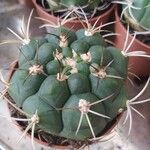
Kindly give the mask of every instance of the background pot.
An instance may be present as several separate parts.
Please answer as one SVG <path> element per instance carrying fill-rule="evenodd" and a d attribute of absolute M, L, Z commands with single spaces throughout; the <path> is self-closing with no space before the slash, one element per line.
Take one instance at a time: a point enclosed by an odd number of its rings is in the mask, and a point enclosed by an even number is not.
<path fill-rule="evenodd" d="M 138 57 L 130 57 L 129 60 L 129 66 L 133 67 L 132 68 L 130 71 L 140 76 L 146 76 L 150 75 L 150 58 Z M 120 49 L 123 49 L 124 44 L 126 35 L 127 35 L 127 31 L 125 27 L 120 20 L 119 13 L 118 14 L 118 10 L 116 7 L 115 14 L 115 18 L 117 22 L 115 24 L 115 33 L 119 33 L 120 35 L 121 36 L 116 36 L 115 42 L 115 46 Z M 148 54 L 150 55 L 150 46 L 145 44 L 141 42 L 137 39 L 135 39 L 132 45 L 129 50 L 130 51 L 138 51 L 136 50 L 144 51 Z M 133 37 L 130 33 L 129 36 L 129 43 L 133 38 Z"/>
<path fill-rule="evenodd" d="M 113 130 L 117 125 L 121 118 L 123 114 L 123 112 L 119 114 L 118 115 L 118 116 L 113 120 L 111 125 L 109 125 L 109 127 L 100 137 L 106 136 L 107 137 L 113 137 L 110 135 L 114 132 L 112 132 Z M 34 142 L 35 141 L 38 143 L 47 147 L 51 147 L 56 149 L 59 150 L 68 150 L 72 149 L 72 146 L 70 145 L 66 146 L 54 145 L 50 145 L 47 143 L 40 140 L 36 138 L 34 138 Z M 18 62 L 17 60 L 13 62 L 8 76 L 8 82 L 10 81 L 12 76 L 14 73 L 16 69 L 17 67 L 18 69 Z M 17 121 L 13 120 L 12 121 L 17 127 L 18 128 L 19 128 L 22 133 L 24 129 L 23 128 Z M 11 107 L 9 103 L 8 106 L 8 107 L 10 111 L 10 115 L 11 113 L 12 105 Z M 27 135 L 27 136 L 31 138 L 31 136 L 28 132 Z M 99 140 L 95 141 L 92 142 L 94 143 L 99 142 Z"/>
<path fill-rule="evenodd" d="M 53 22 L 57 24 L 58 19 L 59 18 L 55 16 L 50 14 L 44 10 L 41 6 L 37 4 L 36 0 L 32 0 L 33 3 L 36 9 L 38 14 L 41 18 L 46 18 L 44 19 L 51 20 Z M 107 11 L 103 13 L 102 12 L 101 17 L 97 24 L 99 27 L 100 23 L 104 23 L 103 24 L 107 22 L 112 14 L 114 14 L 114 11 L 115 5 L 111 5 L 109 9 L 105 10 Z M 69 22 L 65 24 L 65 26 L 70 28 L 73 27 L 73 30 L 79 30 L 77 29 L 83 28 L 83 26 L 79 20 L 72 20 L 74 21 L 69 21 Z M 99 16 L 95 17 L 94 17 L 90 19 L 89 18 L 89 22 L 92 24 L 94 24 L 99 17 Z"/>

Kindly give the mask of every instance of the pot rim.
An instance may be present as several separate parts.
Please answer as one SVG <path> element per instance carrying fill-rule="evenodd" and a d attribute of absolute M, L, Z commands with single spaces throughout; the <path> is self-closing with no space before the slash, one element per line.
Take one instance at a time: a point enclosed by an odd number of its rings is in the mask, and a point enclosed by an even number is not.
<path fill-rule="evenodd" d="M 119 12 L 118 7 L 117 5 L 115 9 L 115 14 L 116 24 L 117 24 L 122 28 L 125 33 L 127 32 L 127 30 L 121 21 L 119 15 L 118 10 Z M 135 38 L 134 42 L 135 42 L 141 45 L 147 49 L 149 49 L 150 51 L 150 46 L 142 42 L 136 38 Z M 133 36 L 129 33 L 130 38 L 133 38 Z"/>
<path fill-rule="evenodd" d="M 44 10 L 41 6 L 37 4 L 36 0 L 32 0 L 33 3 L 37 10 L 38 8 L 43 14 L 53 16 L 56 18 L 58 19 L 59 17 L 54 16 L 55 15 L 50 14 Z M 102 19 L 103 18 L 104 18 L 112 12 L 112 11 L 116 6 L 116 4 L 111 4 L 111 8 L 109 5 L 110 9 L 109 9 L 100 15 Z M 91 22 L 95 20 L 99 19 L 99 16 L 97 16 L 89 19 Z M 68 22 L 75 23 L 81 22 L 78 20 L 72 20 Z"/>
<path fill-rule="evenodd" d="M 100 137 L 99 135 L 99 138 L 104 136 L 108 136 L 110 135 L 112 130 L 116 127 L 121 118 L 123 114 L 123 112 L 119 114 L 115 117 L 113 121 L 114 121 L 112 125 L 108 128 L 108 130 L 104 132 Z M 47 147 L 49 147 L 59 149 L 63 149 L 70 150 L 71 146 L 71 145 L 64 146 L 58 145 L 52 144 L 54 145 L 49 145 L 49 144 L 45 142 L 40 140 L 40 139 L 34 137 L 34 140 L 38 143 Z M 11 78 L 15 71 L 15 70 L 13 69 L 18 67 L 18 60 L 16 60 L 13 62 L 8 75 L 8 80 L 9 82 Z M 16 126 L 21 130 L 19 131 L 23 131 L 23 130 L 22 126 L 17 122 L 18 121 L 12 120 Z M 99 140 L 95 140 L 95 142 L 94 140 L 92 144 L 91 142 L 91 145 L 95 143 L 98 142 L 99 142 Z M 31 138 L 31 136 L 28 132 L 26 135 Z M 8 102 L 7 104 L 9 109 L 10 110 Z M 10 113 L 11 115 L 11 110 Z"/>

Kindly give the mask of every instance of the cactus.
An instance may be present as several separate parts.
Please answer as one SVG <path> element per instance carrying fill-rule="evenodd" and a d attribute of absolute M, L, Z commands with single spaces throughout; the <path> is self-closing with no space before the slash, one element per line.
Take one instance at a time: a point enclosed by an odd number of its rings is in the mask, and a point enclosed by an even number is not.
<path fill-rule="evenodd" d="M 41 3 L 39 0 L 39 4 L 40 2 L 44 8 L 46 8 L 45 10 L 49 11 L 53 11 L 55 13 L 65 13 L 61 16 L 66 16 L 66 12 L 73 10 L 74 10 L 74 11 L 77 15 L 81 17 L 82 16 L 83 18 L 82 12 L 80 10 L 81 7 L 86 13 L 88 17 L 89 16 L 90 17 L 95 15 L 97 11 L 103 10 L 107 8 L 111 3 L 111 1 L 105 0 L 83 0 L 85 1 L 77 0 L 41 0 Z M 48 8 L 46 7 L 48 4 Z"/>
<path fill-rule="evenodd" d="M 59 11 L 57 10 L 62 9 L 68 7 L 68 8 L 75 7 L 86 7 L 84 6 L 88 7 L 92 7 L 90 6 L 94 7 L 92 6 L 99 7 L 97 6 L 101 3 L 100 2 L 99 0 L 89 0 L 91 1 L 87 0 L 82 1 L 78 0 L 56 0 L 58 1 L 50 0 L 46 0 L 47 3 L 50 9 L 52 10 Z"/>
<path fill-rule="evenodd" d="M 126 91 L 124 85 L 127 75 L 127 69 L 128 59 L 121 54 L 115 47 L 107 47 L 102 35 L 95 33 L 87 33 L 86 29 L 81 29 L 75 32 L 63 27 L 55 29 L 46 37 L 39 39 L 30 39 L 29 43 L 24 45 L 20 48 L 19 67 L 14 73 L 11 79 L 8 91 L 14 102 L 28 114 L 33 115 L 36 111 L 40 121 L 36 124 L 38 129 L 39 128 L 51 134 L 77 140 L 83 140 L 95 137 L 100 134 L 104 130 L 108 123 L 112 121 L 119 113 L 120 109 L 124 109 L 126 105 Z"/>
<path fill-rule="evenodd" d="M 118 3 L 122 4 L 122 15 L 120 16 L 124 15 L 126 22 L 129 23 L 132 28 L 136 31 L 142 32 L 143 31 L 148 30 L 149 32 L 150 28 L 150 16 L 149 18 L 150 10 L 150 1 L 148 0 L 123 0 L 125 1 L 119 0 L 121 1 L 116 1 L 116 3 Z M 115 1 L 114 2 L 115 4 Z"/>
<path fill-rule="evenodd" d="M 134 108 L 134 105 L 149 102 L 150 99 L 136 101 L 144 92 L 150 82 L 150 77 L 142 90 L 136 96 L 129 100 L 125 84 L 126 79 L 130 79 L 128 76 L 128 56 L 139 56 L 150 57 L 150 56 L 141 51 L 129 52 L 128 51 L 137 34 L 134 35 L 133 39 L 129 44 L 128 42 L 129 26 L 128 29 L 128 33 L 126 37 L 124 47 L 121 51 L 112 46 L 108 46 L 102 35 L 98 32 L 107 31 L 100 28 L 115 22 L 108 23 L 95 28 L 98 19 L 92 27 L 85 16 L 87 26 L 77 31 L 72 31 L 62 26 L 62 23 L 58 24 L 47 36 L 38 38 L 32 38 L 28 36 L 31 17 L 33 12 L 32 9 L 28 21 L 27 29 L 25 33 L 25 37 L 20 36 L 12 30 L 8 28 L 19 40 L 18 42 L 22 44 L 19 49 L 20 53 L 18 61 L 18 67 L 14 68 L 14 72 L 9 82 L 6 82 L 0 71 L 0 81 L 5 85 L 5 89 L 0 93 L 2 97 L 4 97 L 9 104 L 26 117 L 26 118 L 11 118 L 14 120 L 28 122 L 28 124 L 23 134 L 19 140 L 31 129 L 32 145 L 34 150 L 34 132 L 40 130 L 55 136 L 63 137 L 77 141 L 96 140 L 107 130 L 109 126 L 119 114 L 127 109 L 127 114 L 124 122 L 125 124 L 129 117 L 129 133 L 131 132 L 132 124 L 132 118 L 131 109 L 144 118 L 144 117 L 138 110 Z M 5 97 L 7 90 L 14 103 Z M 0 45 L 15 42 L 14 41 L 7 41 L 3 41 Z M 106 36 L 115 35 L 110 33 Z"/>
<path fill-rule="evenodd" d="M 128 15 L 125 15 L 126 17 L 132 25 L 133 27 L 139 31 L 142 30 L 150 30 L 150 16 L 149 18 L 150 10 L 150 1 L 146 0 L 141 1 L 135 0 L 134 1 L 132 5 L 134 5 L 132 6 L 139 8 L 137 9 L 131 9 L 132 13 L 132 16 L 129 16 L 133 19 L 132 20 L 134 20 L 133 23 L 132 22 L 132 21 L 130 21 L 132 19 L 129 19 L 128 18 L 129 18 Z"/>

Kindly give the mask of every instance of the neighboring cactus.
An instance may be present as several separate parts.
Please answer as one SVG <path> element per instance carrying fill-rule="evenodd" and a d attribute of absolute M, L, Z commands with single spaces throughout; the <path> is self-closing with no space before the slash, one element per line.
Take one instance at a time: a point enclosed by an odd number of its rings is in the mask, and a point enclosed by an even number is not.
<path fill-rule="evenodd" d="M 51 134 L 77 140 L 83 140 L 95 137 L 105 130 L 106 125 L 118 115 L 121 110 L 125 109 L 127 98 L 124 82 L 127 76 L 127 69 L 128 59 L 121 54 L 115 47 L 106 47 L 106 44 L 100 34 L 95 33 L 87 34 L 86 30 L 82 29 L 76 32 L 71 31 L 63 27 L 52 30 L 54 31 L 45 38 L 36 40 L 31 39 L 29 44 L 24 45 L 20 50 L 19 67 L 14 73 L 10 81 L 10 85 L 8 90 L 10 95 L 17 105 L 17 106 L 22 107 L 25 112 L 31 115 L 37 113 L 39 120 L 37 127 Z"/>
<path fill-rule="evenodd" d="M 129 23 L 132 28 L 136 31 L 141 31 L 148 30 L 149 32 L 150 28 L 150 16 L 149 18 L 150 10 L 150 1 L 148 0 L 122 0 L 118 1 L 114 1 L 114 2 L 122 4 L 122 15 L 120 16 L 124 15 L 126 22 Z"/>
<path fill-rule="evenodd" d="M 138 0 L 134 0 L 131 5 L 134 7 L 132 9 L 132 6 L 130 11 L 127 10 L 125 14 L 125 17 L 130 24 L 134 29 L 139 31 L 146 30 L 150 30 L 150 16 L 149 18 L 150 10 L 150 1 L 148 0 L 144 0 L 140 1 Z"/>
<path fill-rule="evenodd" d="M 111 3 L 111 1 L 105 0 L 39 0 L 39 4 L 40 2 L 44 8 L 46 7 L 46 10 L 49 11 L 53 11 L 55 13 L 64 13 L 68 11 L 74 10 L 79 16 L 83 16 L 80 10 L 81 7 L 86 13 L 88 17 L 89 16 L 90 17 L 96 14 L 97 10 L 99 11 L 102 10 L 106 9 Z M 48 5 L 48 9 L 46 6 Z M 64 14 L 61 16 L 65 16 Z"/>
<path fill-rule="evenodd" d="M 47 3 L 50 9 L 55 11 L 59 11 L 61 9 L 68 7 L 68 8 L 75 7 L 87 7 L 85 8 L 93 6 L 98 7 L 101 2 L 100 0 L 86 0 L 82 1 L 78 0 L 56 0 L 58 1 L 54 0 L 46 0 Z"/>

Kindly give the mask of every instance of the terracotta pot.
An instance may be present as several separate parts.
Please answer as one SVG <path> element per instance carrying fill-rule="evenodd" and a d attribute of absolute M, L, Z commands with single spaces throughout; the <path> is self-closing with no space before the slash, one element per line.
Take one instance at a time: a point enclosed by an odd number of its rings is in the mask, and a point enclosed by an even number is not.
<path fill-rule="evenodd" d="M 117 125 L 121 118 L 123 114 L 123 112 L 119 114 L 118 115 L 114 120 L 113 120 L 111 125 L 110 126 L 100 137 L 106 136 L 110 136 L 113 130 Z M 72 146 L 70 145 L 66 146 L 54 145 L 50 145 L 47 143 L 40 140 L 36 138 L 34 138 L 34 142 L 35 141 L 40 144 L 46 147 L 51 147 L 56 149 L 57 150 L 71 150 L 72 148 Z M 9 73 L 8 77 L 8 81 L 10 81 L 11 78 L 15 71 L 14 67 L 15 68 L 18 68 L 18 62 L 17 60 L 13 62 L 12 65 L 12 66 Z M 14 122 L 15 126 L 17 126 L 17 128 L 19 128 L 22 133 L 24 129 L 23 128 L 17 121 L 13 120 L 11 121 Z M 92 142 L 93 144 L 99 142 L 99 140 L 95 141 Z M 8 104 L 8 105 L 9 110 L 12 110 L 9 108 L 13 107 L 9 105 L 11 104 Z M 31 137 L 31 136 L 28 132 L 27 135 L 30 139 Z M 11 115 L 11 111 L 10 112 Z"/>
<path fill-rule="evenodd" d="M 138 57 L 130 57 L 129 60 L 129 66 L 131 65 L 132 68 L 131 71 L 132 72 L 140 76 L 146 76 L 150 75 L 150 58 Z M 115 33 L 119 33 L 120 35 L 121 36 L 116 36 L 115 43 L 117 48 L 122 49 L 123 49 L 124 44 L 125 40 L 125 36 L 127 35 L 127 30 L 120 20 L 118 9 L 116 7 L 115 14 L 115 18 L 117 22 L 115 24 Z M 135 39 L 132 45 L 129 50 L 130 51 L 144 51 L 148 54 L 150 55 L 150 46 L 145 44 L 141 42 L 137 39 Z M 129 36 L 129 43 L 133 38 L 133 37 L 130 33 Z"/>
<path fill-rule="evenodd" d="M 59 18 L 55 16 L 50 14 L 44 10 L 41 6 L 36 3 L 36 0 L 32 0 L 33 3 L 36 9 L 38 14 L 41 18 L 46 18 L 44 19 L 50 20 L 55 23 L 57 23 L 58 19 Z M 115 5 L 112 5 L 107 11 L 102 14 L 101 13 L 101 17 L 97 24 L 99 27 L 100 23 L 104 23 L 103 24 L 107 22 L 108 22 L 109 19 L 112 14 L 114 14 L 114 11 Z M 73 30 L 77 30 L 83 28 L 83 26 L 79 20 L 72 20 L 74 21 L 69 21 L 69 22 L 65 24 L 65 26 L 70 28 L 73 27 Z M 93 25 L 99 17 L 98 15 L 97 17 L 95 17 L 91 19 L 89 19 L 89 22 Z"/>

